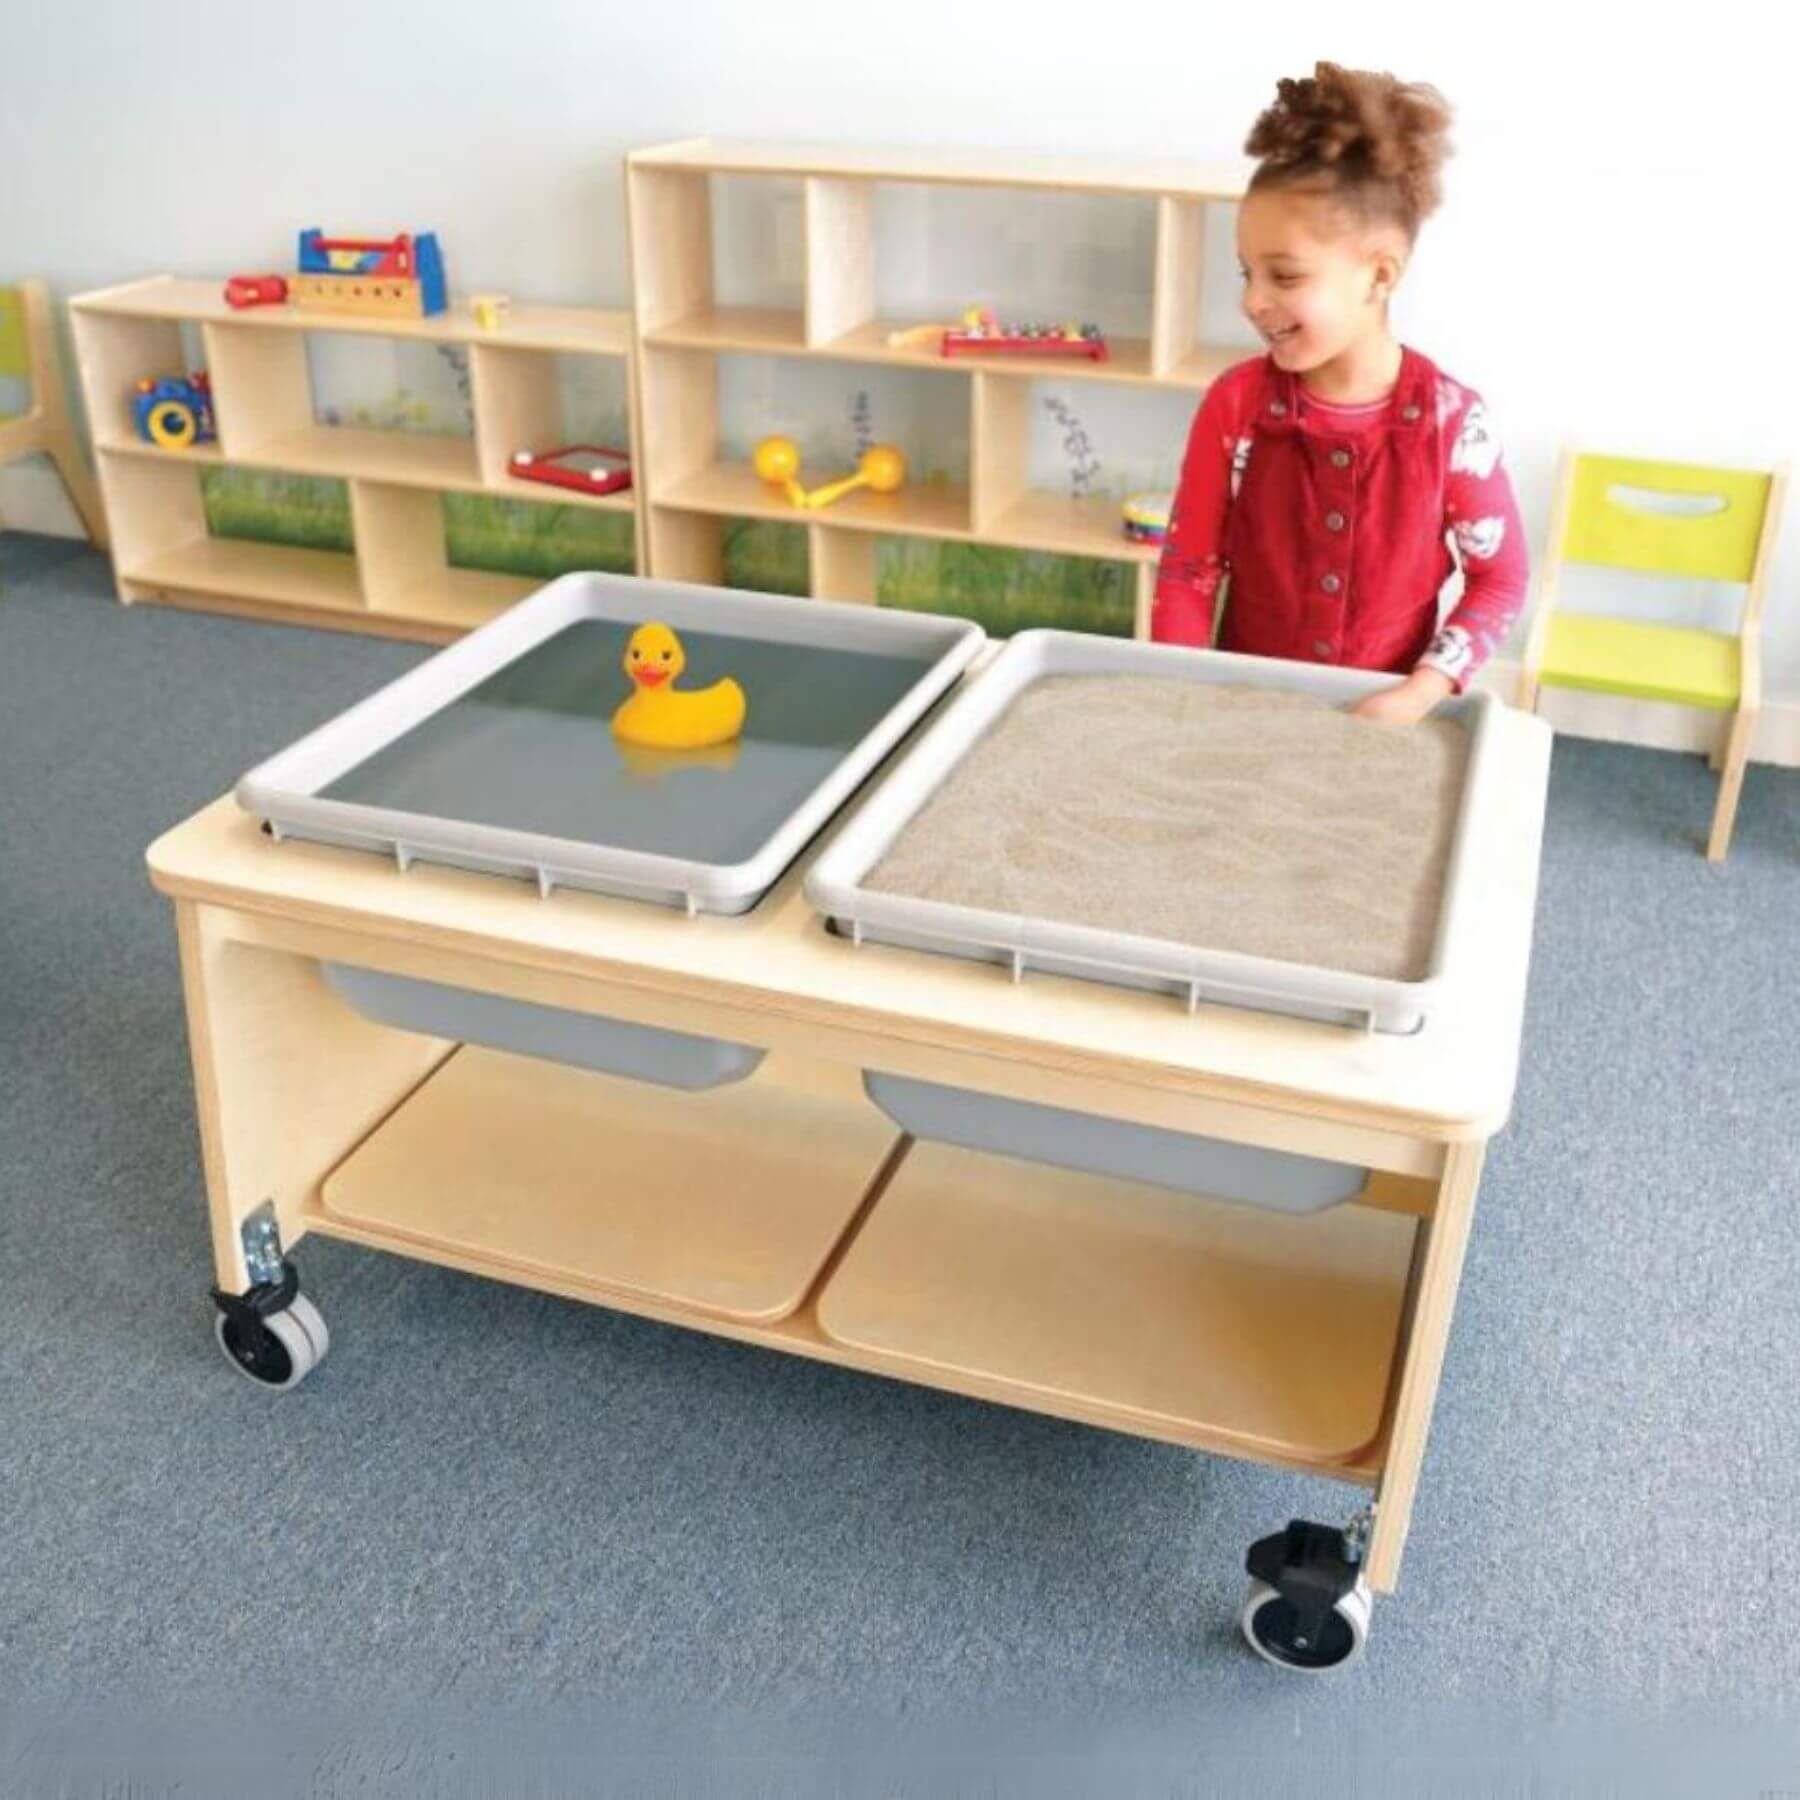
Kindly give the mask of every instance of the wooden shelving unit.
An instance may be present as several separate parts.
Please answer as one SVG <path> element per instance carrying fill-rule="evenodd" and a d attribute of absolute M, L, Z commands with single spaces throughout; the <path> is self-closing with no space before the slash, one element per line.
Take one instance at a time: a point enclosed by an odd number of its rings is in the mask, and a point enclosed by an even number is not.
<path fill-rule="evenodd" d="M 1125 539 L 1113 499 L 1073 499 L 1029 486 L 1029 385 L 1035 381 L 1087 381 L 1198 393 L 1246 351 L 1199 339 L 1207 207 L 1241 200 L 1246 173 L 1173 164 L 1063 159 L 975 159 L 697 140 L 632 153 L 626 171 L 637 355 L 644 535 L 649 572 L 672 579 L 720 580 L 723 518 L 769 519 L 801 526 L 808 531 L 813 594 L 866 604 L 875 598 L 874 536 L 888 534 L 944 538 L 1128 563 L 1136 568 L 1137 635 L 1146 636 L 1157 550 Z M 1056 357 L 940 357 L 927 348 L 889 348 L 888 333 L 919 321 L 879 316 L 873 202 L 883 182 L 1031 189 L 1151 200 L 1156 217 L 1150 336 L 1111 339 L 1104 364 Z M 860 492 L 819 513 L 797 512 L 739 461 L 722 460 L 719 429 L 718 357 L 728 354 L 821 358 L 947 373 L 969 384 L 971 467 L 967 487 L 921 481 L 887 497 Z M 805 249 L 803 304 L 790 310 L 720 306 L 713 268 L 713 179 L 756 176 L 802 185 Z"/>
<path fill-rule="evenodd" d="M 443 495 L 469 494 L 539 505 L 591 508 L 630 516 L 639 567 L 643 541 L 637 492 L 591 497 L 513 479 L 506 465 L 513 449 L 550 446 L 562 437 L 556 357 L 614 358 L 625 373 L 627 416 L 635 420 L 629 315 L 619 311 L 521 306 L 510 309 L 498 331 L 481 331 L 464 303 L 424 320 L 328 314 L 282 306 L 233 311 L 213 283 L 162 276 L 80 296 L 70 303 L 80 369 L 114 541 L 115 574 L 122 601 L 155 600 L 253 616 L 443 643 L 475 627 L 542 584 L 536 578 L 450 567 L 445 542 Z M 475 430 L 467 437 L 325 425 L 316 419 L 305 338 L 316 332 L 459 346 L 468 352 Z M 354 551 L 308 549 L 210 535 L 202 491 L 202 472 L 223 467 L 343 480 L 349 493 Z M 213 390 L 219 442 L 174 452 L 143 443 L 132 428 L 131 397 L 138 378 L 187 370 L 182 327 L 198 329 Z"/>

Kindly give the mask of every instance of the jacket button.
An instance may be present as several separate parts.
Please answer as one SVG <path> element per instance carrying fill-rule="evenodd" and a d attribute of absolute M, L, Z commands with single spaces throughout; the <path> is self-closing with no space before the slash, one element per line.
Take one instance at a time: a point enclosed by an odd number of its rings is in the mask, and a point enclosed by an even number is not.
<path fill-rule="evenodd" d="M 1402 412 L 1402 418 L 1409 422 L 1416 420 L 1420 417 L 1420 408 L 1416 405 L 1407 405 Z"/>
<path fill-rule="evenodd" d="M 1335 532 L 1343 530 L 1346 523 L 1345 515 L 1340 511 L 1333 511 L 1327 515 L 1326 522 L 1328 529 Z"/>
<path fill-rule="evenodd" d="M 1336 593 L 1339 589 L 1341 584 L 1340 579 L 1335 573 L 1328 573 L 1321 579 L 1321 588 L 1328 593 Z"/>
<path fill-rule="evenodd" d="M 1351 461 L 1351 454 L 1348 450 L 1340 448 L 1332 451 L 1330 455 L 1330 461 L 1334 467 L 1341 468 L 1348 466 Z"/>
<path fill-rule="evenodd" d="M 1320 639 L 1314 641 L 1313 648 L 1315 655 L 1321 658 L 1328 658 L 1332 651 L 1332 646 L 1329 640 Z"/>
<path fill-rule="evenodd" d="M 1285 402 L 1279 399 L 1271 400 L 1269 411 L 1277 416 L 1285 414 L 1287 410 Z"/>

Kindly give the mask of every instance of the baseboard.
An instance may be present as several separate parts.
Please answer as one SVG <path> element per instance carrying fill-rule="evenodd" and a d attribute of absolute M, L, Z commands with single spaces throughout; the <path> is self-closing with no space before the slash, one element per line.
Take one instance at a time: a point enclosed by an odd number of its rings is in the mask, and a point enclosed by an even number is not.
<path fill-rule="evenodd" d="M 1538 710 L 1558 732 L 1578 737 L 1689 752 L 1709 752 L 1725 728 L 1729 716 L 1570 690 L 1544 689 Z M 0 527 L 77 538 L 86 536 L 55 473 L 45 459 L 29 459 L 0 470 Z M 1765 699 L 1750 750 L 1753 761 L 1787 767 L 1800 767 L 1800 701 Z M 1497 659 L 1484 668 L 1476 684 L 1510 701 L 1516 690 L 1519 664 Z"/>
<path fill-rule="evenodd" d="M 84 539 L 87 534 L 48 458 L 30 457 L 0 468 L 0 528 L 64 537 Z"/>
<path fill-rule="evenodd" d="M 1715 747 L 1728 727 L 1730 715 L 1574 690 L 1542 688 L 1537 711 L 1561 734 L 1653 748 L 1704 753 Z M 1764 699 L 1752 740 L 1750 760 L 1784 767 L 1800 767 L 1800 702 Z M 1519 663 L 1496 659 L 1483 669 L 1475 685 L 1510 701 L 1516 692 Z"/>

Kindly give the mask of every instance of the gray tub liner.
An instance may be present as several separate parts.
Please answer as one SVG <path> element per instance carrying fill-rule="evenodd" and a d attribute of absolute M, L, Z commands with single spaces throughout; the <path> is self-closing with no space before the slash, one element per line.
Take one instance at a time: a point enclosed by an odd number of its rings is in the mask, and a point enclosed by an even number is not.
<path fill-rule="evenodd" d="M 973 1093 L 947 1085 L 865 1070 L 864 1087 L 872 1101 L 913 1136 L 1295 1214 L 1315 1213 L 1349 1200 L 1364 1188 L 1369 1171 L 1354 1165 L 1029 1102 Z"/>
<path fill-rule="evenodd" d="M 244 775 L 236 790 L 241 806 L 265 820 L 274 834 L 385 853 L 404 871 L 415 860 L 534 880 L 546 897 L 557 886 L 579 887 L 698 911 L 742 912 L 759 898 L 902 737 L 952 685 L 986 640 L 978 625 L 937 616 L 591 573 L 563 576 Z M 657 618 L 683 633 L 742 639 L 789 675 L 811 656 L 830 672 L 816 692 L 821 711 L 845 713 L 843 671 L 886 663 L 879 696 L 833 728 L 854 739 L 832 760 L 836 740 L 762 741 L 754 689 L 739 763 L 711 774 L 704 754 L 682 761 L 667 752 L 644 783 L 615 782 L 641 825 L 657 792 L 680 794 L 662 815 L 676 837 L 690 818 L 695 836 L 726 843 L 745 817 L 767 816 L 771 828 L 745 853 L 721 857 L 622 846 L 598 829 L 586 839 L 365 798 L 339 798 L 326 790 L 356 785 L 377 759 L 445 727 L 449 710 L 480 686 L 513 679 L 521 662 L 558 634 L 599 622 L 609 631 Z M 592 756 L 595 779 L 586 791 L 564 760 L 552 756 L 542 785 L 595 793 L 622 768 L 604 725 L 605 711 L 625 696 L 624 677 L 612 666 L 617 692 L 587 682 L 578 706 L 564 693 L 536 712 L 529 700 L 517 710 L 560 728 L 577 756 Z M 542 800 L 530 775 L 481 798 L 485 810 Z M 459 747 L 467 784 L 480 788 L 480 737 Z M 502 706 L 489 713 L 497 731 L 508 722 Z M 786 723 L 773 707 L 763 709 L 765 723 Z"/>
<path fill-rule="evenodd" d="M 1008 965 L 1016 981 L 1030 968 L 1171 993 L 1193 1010 L 1204 1000 L 1387 1032 L 1410 1033 L 1425 1027 L 1447 978 L 1479 952 L 1466 887 L 1467 847 L 1497 795 L 1491 747 L 1500 704 L 1489 694 L 1469 694 L 1443 703 L 1439 716 L 1461 719 L 1472 736 L 1427 974 L 1417 982 L 1389 979 L 872 890 L 861 883 L 936 789 L 1024 688 L 1045 676 L 1115 673 L 1283 689 L 1346 704 L 1394 683 L 1394 676 L 1052 631 L 1029 631 L 1016 636 L 940 715 L 809 870 L 804 889 L 810 904 L 853 942 L 875 941 Z"/>
<path fill-rule="evenodd" d="M 723 1040 L 664 1029 L 325 960 L 320 966 L 329 985 L 354 1011 L 376 1022 L 433 1037 L 442 1037 L 693 1091 L 720 1086 L 750 1075 L 766 1055 L 763 1050 Z"/>

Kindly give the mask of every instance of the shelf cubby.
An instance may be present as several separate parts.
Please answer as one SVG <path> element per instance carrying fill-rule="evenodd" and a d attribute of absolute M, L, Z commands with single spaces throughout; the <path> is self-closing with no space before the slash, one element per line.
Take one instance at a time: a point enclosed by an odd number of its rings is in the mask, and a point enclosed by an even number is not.
<path fill-rule="evenodd" d="M 1155 564 L 1159 549 L 1122 538 L 1118 498 L 1087 491 L 1094 475 L 1105 470 L 1086 439 L 1096 413 L 1112 415 L 1104 440 L 1159 444 L 1163 448 L 1157 460 L 1141 459 L 1126 486 L 1134 491 L 1172 487 L 1197 402 L 1193 396 L 1161 388 L 1087 389 L 1078 415 L 1058 391 L 1065 385 L 1019 371 L 975 373 L 972 379 L 973 492 L 978 534 L 992 541 L 1065 554 L 1106 556 L 1137 564 Z M 1117 429 L 1121 415 L 1130 429 Z"/>
<path fill-rule="evenodd" d="M 129 450 L 140 447 L 153 456 L 165 453 L 140 440 L 132 414 L 137 381 L 150 377 L 185 375 L 206 366 L 206 354 L 199 328 L 174 319 L 129 317 L 108 321 L 107 328 L 77 337 L 78 368 L 89 397 L 90 428 L 97 447 Z M 193 454 L 217 456 L 216 446 L 197 445 Z"/>
<path fill-rule="evenodd" d="M 113 530 L 116 573 L 122 596 L 128 600 L 185 597 L 213 609 L 240 596 L 254 596 L 261 606 L 297 609 L 313 622 L 363 613 L 356 555 L 344 550 L 259 541 L 213 534 L 201 483 L 207 464 L 157 450 L 145 456 L 102 449 L 99 462 Z"/>
<path fill-rule="evenodd" d="M 451 568 L 448 562 L 442 500 L 437 493 L 358 480 L 350 488 L 363 603 L 373 611 L 468 629 L 485 622 L 536 585 L 526 579 Z"/>
<path fill-rule="evenodd" d="M 601 359 L 615 367 L 620 413 L 633 420 L 630 323 L 625 313 L 554 307 L 512 306 L 494 332 L 481 329 L 464 302 L 433 318 L 413 320 L 315 313 L 288 305 L 233 311 L 213 283 L 159 277 L 78 297 L 71 307 L 83 384 L 100 454 L 102 488 L 115 528 L 115 566 L 121 600 L 147 599 L 442 642 L 480 624 L 550 577 L 459 567 L 446 552 L 446 497 L 526 504 L 570 520 L 590 511 L 619 516 L 640 564 L 637 490 L 597 497 L 516 479 L 505 465 L 513 450 L 568 442 L 556 379 L 562 359 Z M 375 424 L 330 422 L 318 404 L 318 363 L 354 354 L 344 340 L 358 337 L 401 357 L 449 351 L 468 359 L 472 433 L 427 432 Z M 352 548 L 322 549 L 215 535 L 208 530 L 201 478 L 210 470 L 239 470 L 346 482 L 356 527 Z M 211 377 L 219 442 L 173 453 L 139 441 L 131 419 L 130 395 L 139 377 L 193 368 L 196 345 Z"/>
<path fill-rule="evenodd" d="M 751 442 L 725 444 L 722 393 L 735 366 L 709 350 L 646 345 L 642 354 L 641 383 L 650 503 L 651 561 L 656 572 L 691 580 L 715 580 L 720 566 L 717 536 L 691 524 L 692 515 L 765 521 L 831 535 L 809 560 L 836 588 L 859 592 L 866 585 L 868 554 L 840 541 L 857 534 L 964 538 L 972 532 L 968 482 L 942 472 L 913 473 L 898 493 L 851 492 L 818 512 L 796 509 L 780 490 L 761 481 L 750 464 Z M 908 381 L 885 408 L 892 423 L 881 432 L 911 450 L 934 434 L 920 423 L 935 405 L 940 428 L 947 418 L 962 431 L 962 399 L 957 378 L 938 374 L 942 392 L 921 393 Z M 854 451 L 844 441 L 822 457 L 807 456 L 802 480 L 815 486 L 855 467 Z"/>
<path fill-rule="evenodd" d="M 1100 322 L 1110 339 L 1142 343 L 1148 337 L 1152 308 L 1156 197 L 1074 186 L 1052 189 L 1010 187 L 1002 183 L 860 182 L 873 201 L 874 316 L 955 320 L 972 304 L 990 307 L 1002 320 Z"/>
<path fill-rule="evenodd" d="M 297 335 L 277 335 L 257 331 L 254 327 L 211 323 L 203 326 L 208 368 L 212 376 L 220 455 L 229 460 L 255 461 L 267 465 L 274 444 L 310 435 L 315 423 L 305 339 Z"/>
<path fill-rule="evenodd" d="M 519 495 L 522 484 L 512 472 L 511 458 L 517 450 L 546 450 L 578 442 L 621 449 L 630 436 L 629 428 L 597 424 L 588 409 L 571 408 L 569 396 L 578 374 L 573 358 L 501 346 L 476 345 L 471 349 L 469 368 L 480 484 Z M 628 512 L 636 505 L 630 490 L 593 496 L 562 488 L 556 496 L 567 503 Z M 628 414 L 629 404 L 621 363 L 618 393 L 609 396 L 608 413 Z M 523 491 L 545 493 L 541 485 Z"/>
<path fill-rule="evenodd" d="M 804 595 L 815 591 L 816 529 L 788 518 L 756 518 L 722 512 L 710 513 L 665 509 L 651 517 L 663 579 L 776 593 Z M 836 579 L 844 580 L 846 566 L 840 562 Z"/>

